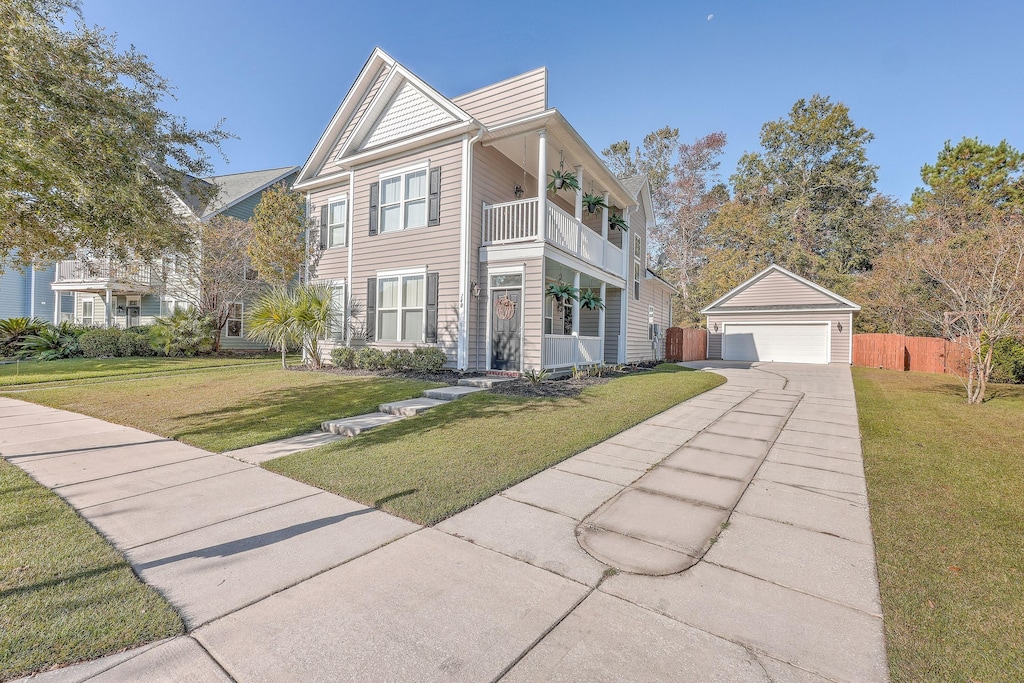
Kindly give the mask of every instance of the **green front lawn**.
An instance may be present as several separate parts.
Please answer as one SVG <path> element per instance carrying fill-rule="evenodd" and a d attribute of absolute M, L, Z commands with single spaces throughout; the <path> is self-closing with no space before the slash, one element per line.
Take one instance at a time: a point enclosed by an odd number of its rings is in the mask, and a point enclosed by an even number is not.
<path fill-rule="evenodd" d="M 854 374 L 892 680 L 898 681 L 1024 681 L 1024 470 L 1024 386 L 992 385 L 989 401 L 980 406 L 966 406 L 964 392 L 954 377 L 854 368 Z"/>
<path fill-rule="evenodd" d="M 239 357 L 210 357 L 188 358 L 148 357 L 108 358 L 101 359 L 79 358 L 54 361 L 16 361 L 0 365 L 0 388 L 49 382 L 70 381 L 155 373 L 168 373 L 234 365 L 250 365 L 254 363 L 281 363 L 278 356 Z"/>
<path fill-rule="evenodd" d="M 355 438 L 265 463 L 267 468 L 321 488 L 377 507 L 422 524 L 433 524 L 619 432 L 725 381 L 720 375 L 691 371 L 672 365 L 662 365 L 658 371 L 623 377 L 585 390 L 579 398 L 528 399 L 481 392 Z"/>
<path fill-rule="evenodd" d="M 0 457 L 0 536 L 3 545 L 0 554 L 0 680 L 7 680 L 49 667 L 94 658 L 181 633 L 184 625 L 175 611 L 158 593 L 138 580 L 125 558 L 57 496 Z"/>
<path fill-rule="evenodd" d="M 204 449 L 221 452 L 263 443 L 316 430 L 322 421 L 376 411 L 378 404 L 415 397 L 438 384 L 413 380 L 371 377 L 349 377 L 317 372 L 283 370 L 277 362 L 205 370 L 201 372 L 182 372 L 156 377 L 138 377 L 114 382 L 88 383 L 7 394 L 11 397 L 80 413 L 177 439 Z"/>

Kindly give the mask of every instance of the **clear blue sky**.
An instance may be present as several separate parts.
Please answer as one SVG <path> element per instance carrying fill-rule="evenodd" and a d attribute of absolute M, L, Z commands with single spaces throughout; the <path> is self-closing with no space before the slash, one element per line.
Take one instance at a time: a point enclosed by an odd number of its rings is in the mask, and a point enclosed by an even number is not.
<path fill-rule="evenodd" d="M 378 45 L 444 94 L 454 96 L 542 65 L 549 67 L 549 104 L 559 109 L 598 152 L 618 139 L 640 140 L 644 134 L 667 124 L 678 128 L 686 141 L 719 129 L 730 138 L 721 172 L 728 177 L 742 152 L 757 149 L 761 124 L 785 116 L 795 101 L 819 92 L 849 105 L 854 121 L 877 136 L 868 149 L 869 159 L 880 167 L 878 189 L 905 200 L 919 183 L 920 165 L 933 161 L 945 140 L 976 136 L 992 144 L 1004 139 L 1024 150 L 1024 63 L 1018 33 L 1024 22 L 1024 3 L 1018 1 L 684 0 L 673 2 L 392 2 L 189 0 L 158 2 L 132 0 L 82 0 L 85 20 L 119 34 L 119 46 L 135 45 L 176 88 L 177 99 L 166 106 L 196 127 L 211 127 L 220 117 L 239 138 L 224 145 L 228 160 L 214 159 L 219 174 L 303 163 L 373 48 Z"/>

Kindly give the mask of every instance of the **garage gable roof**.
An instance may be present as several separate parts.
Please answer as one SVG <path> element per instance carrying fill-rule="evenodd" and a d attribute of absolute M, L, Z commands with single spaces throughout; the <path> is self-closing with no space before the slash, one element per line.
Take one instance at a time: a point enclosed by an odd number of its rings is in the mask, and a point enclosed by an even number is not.
<path fill-rule="evenodd" d="M 845 298 L 793 273 L 778 265 L 773 264 L 726 294 L 701 311 L 702 314 L 744 311 L 801 310 L 838 310 L 860 311 L 860 306 Z"/>

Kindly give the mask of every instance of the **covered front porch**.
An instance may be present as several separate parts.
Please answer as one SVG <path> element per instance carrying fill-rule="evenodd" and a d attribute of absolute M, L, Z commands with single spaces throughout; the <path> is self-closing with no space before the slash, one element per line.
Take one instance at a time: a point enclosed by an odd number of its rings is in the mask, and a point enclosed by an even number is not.
<path fill-rule="evenodd" d="M 544 309 L 541 366 L 544 370 L 557 371 L 618 362 L 621 324 L 619 313 L 621 309 L 622 289 L 603 279 L 576 269 L 550 256 L 544 259 Z M 559 296 L 558 292 L 565 292 L 568 296 Z"/>

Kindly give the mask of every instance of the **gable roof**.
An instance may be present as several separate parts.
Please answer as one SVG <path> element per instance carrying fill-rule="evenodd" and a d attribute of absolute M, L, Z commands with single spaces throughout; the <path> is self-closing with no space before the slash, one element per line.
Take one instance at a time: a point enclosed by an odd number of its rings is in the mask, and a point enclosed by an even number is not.
<path fill-rule="evenodd" d="M 441 128 L 449 124 L 463 124 L 466 128 L 482 126 L 471 116 L 437 91 L 377 46 L 372 53 L 345 97 L 296 178 L 295 185 L 299 186 L 314 177 L 323 166 L 329 162 L 338 140 L 352 122 L 356 124 L 334 158 L 345 157 L 363 149 L 378 148 L 414 133 Z M 382 69 L 388 70 L 385 80 L 357 121 L 353 121 L 371 86 L 380 76 Z M 424 116 L 413 123 L 410 117 L 411 109 Z"/>
<path fill-rule="evenodd" d="M 648 179 L 645 174 L 640 174 L 635 176 L 624 178 L 619 178 L 622 184 L 634 197 L 638 196 L 644 184 Z"/>
<path fill-rule="evenodd" d="M 204 221 L 226 210 L 232 206 L 284 179 L 299 170 L 299 166 L 291 166 L 271 169 L 207 177 L 199 181 L 217 187 L 217 193 L 201 211 L 194 211 Z"/>
<path fill-rule="evenodd" d="M 852 311 L 859 311 L 861 307 L 853 302 L 804 278 L 776 264 L 772 264 L 759 273 L 733 289 L 702 310 L 700 314 L 757 310 L 827 310 L 844 309 Z M 729 301 L 757 284 L 773 273 L 778 273 L 824 296 L 826 301 L 822 303 L 786 304 L 782 303 L 778 304 L 753 306 L 749 305 L 729 306 Z"/>

